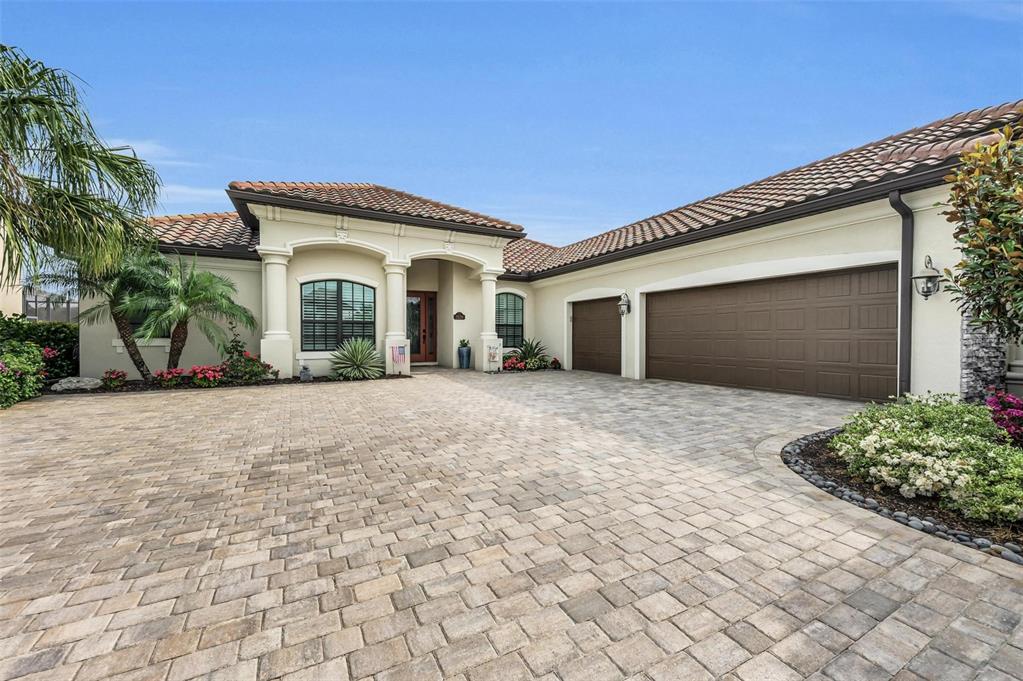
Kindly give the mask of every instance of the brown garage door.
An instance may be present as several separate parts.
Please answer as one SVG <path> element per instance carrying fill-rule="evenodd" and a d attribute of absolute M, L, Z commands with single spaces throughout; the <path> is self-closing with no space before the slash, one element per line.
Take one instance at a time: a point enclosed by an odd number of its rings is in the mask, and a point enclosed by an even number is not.
<path fill-rule="evenodd" d="M 656 378 L 862 400 L 884 399 L 896 392 L 897 340 L 897 268 L 892 265 L 647 294 L 646 376 Z"/>
<path fill-rule="evenodd" d="M 572 368 L 621 375 L 621 319 L 617 307 L 618 298 L 610 298 L 572 303 Z"/>

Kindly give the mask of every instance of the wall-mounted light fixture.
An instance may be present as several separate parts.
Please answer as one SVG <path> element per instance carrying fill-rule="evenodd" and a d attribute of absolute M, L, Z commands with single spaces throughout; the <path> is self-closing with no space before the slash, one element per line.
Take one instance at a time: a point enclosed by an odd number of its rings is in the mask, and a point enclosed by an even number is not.
<path fill-rule="evenodd" d="M 926 255 L 924 262 L 924 272 L 911 277 L 916 292 L 926 300 L 931 296 L 939 292 L 941 287 L 941 274 L 933 265 L 931 255 Z"/>
<path fill-rule="evenodd" d="M 631 310 L 631 302 L 627 294 L 623 293 L 620 298 L 617 304 L 618 310 L 621 316 L 623 317 L 628 314 Z"/>

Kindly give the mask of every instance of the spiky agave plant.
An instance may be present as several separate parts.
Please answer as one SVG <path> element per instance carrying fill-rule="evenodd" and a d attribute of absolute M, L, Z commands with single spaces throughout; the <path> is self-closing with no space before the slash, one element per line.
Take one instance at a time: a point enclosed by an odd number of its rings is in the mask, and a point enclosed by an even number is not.
<path fill-rule="evenodd" d="M 546 364 L 549 360 L 548 350 L 539 338 L 528 338 L 523 340 L 521 347 L 513 351 L 513 355 L 520 359 L 527 364 L 532 361 L 534 365 Z"/>
<path fill-rule="evenodd" d="M 368 380 L 381 378 L 384 374 L 384 361 L 371 340 L 363 338 L 352 338 L 347 340 L 331 354 L 331 362 L 332 370 L 330 377 L 335 380 Z"/>

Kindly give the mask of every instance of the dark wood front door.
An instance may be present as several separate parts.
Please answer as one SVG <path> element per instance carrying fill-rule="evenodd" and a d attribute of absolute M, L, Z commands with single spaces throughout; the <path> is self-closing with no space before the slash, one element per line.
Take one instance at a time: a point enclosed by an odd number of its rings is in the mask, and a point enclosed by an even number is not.
<path fill-rule="evenodd" d="M 888 265 L 647 294 L 646 302 L 646 377 L 860 400 L 883 400 L 895 393 L 897 377 L 897 267 Z"/>
<path fill-rule="evenodd" d="M 617 307 L 618 297 L 605 299 L 572 302 L 572 369 L 592 371 L 621 375 L 621 317 Z"/>
<path fill-rule="evenodd" d="M 436 292 L 422 291 L 407 291 L 407 336 L 410 342 L 410 362 L 432 362 L 437 361 L 437 312 Z"/>

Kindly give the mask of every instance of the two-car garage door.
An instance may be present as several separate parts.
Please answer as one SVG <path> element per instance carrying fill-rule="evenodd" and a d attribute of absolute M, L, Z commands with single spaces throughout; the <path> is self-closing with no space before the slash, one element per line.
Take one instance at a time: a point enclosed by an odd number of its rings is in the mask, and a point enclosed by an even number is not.
<path fill-rule="evenodd" d="M 654 293 L 646 296 L 646 377 L 853 399 L 884 399 L 896 392 L 897 338 L 897 269 L 892 265 Z"/>

